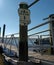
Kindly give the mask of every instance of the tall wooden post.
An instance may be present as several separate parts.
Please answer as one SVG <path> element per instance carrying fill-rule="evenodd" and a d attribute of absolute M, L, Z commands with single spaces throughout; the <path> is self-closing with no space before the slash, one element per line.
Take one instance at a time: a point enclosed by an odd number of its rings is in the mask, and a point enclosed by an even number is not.
<path fill-rule="evenodd" d="M 28 38 L 27 31 L 28 25 L 30 21 L 30 17 L 29 19 L 30 15 L 29 17 L 30 13 L 30 10 L 28 10 L 28 5 L 25 3 L 20 3 L 19 7 L 20 5 L 20 7 L 18 11 L 19 13 L 20 19 L 20 23 L 19 21 L 20 25 L 19 23 L 20 29 L 19 28 L 20 34 L 19 38 L 20 36 L 19 45 L 19 61 L 26 61 L 27 63 L 28 59 Z"/>
<path fill-rule="evenodd" d="M 30 20 L 30 10 L 27 8 L 29 8 L 39 1 L 40 0 L 35 0 L 34 2 L 29 5 L 27 3 L 23 2 L 20 3 L 18 11 L 19 15 L 19 17 L 20 23 L 19 21 L 20 25 L 20 35 L 19 38 L 20 36 L 19 45 L 19 61 L 28 61 L 28 40 L 27 31 L 28 25 L 31 21 Z"/>

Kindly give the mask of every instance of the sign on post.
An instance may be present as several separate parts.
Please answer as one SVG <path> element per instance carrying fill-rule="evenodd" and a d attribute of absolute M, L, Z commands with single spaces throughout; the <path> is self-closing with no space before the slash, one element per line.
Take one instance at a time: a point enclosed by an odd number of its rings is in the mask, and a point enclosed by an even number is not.
<path fill-rule="evenodd" d="M 20 24 L 23 25 L 27 25 L 31 22 L 30 19 L 30 10 L 26 9 L 20 9 L 18 10 L 20 18 L 19 21 L 20 19 Z"/>

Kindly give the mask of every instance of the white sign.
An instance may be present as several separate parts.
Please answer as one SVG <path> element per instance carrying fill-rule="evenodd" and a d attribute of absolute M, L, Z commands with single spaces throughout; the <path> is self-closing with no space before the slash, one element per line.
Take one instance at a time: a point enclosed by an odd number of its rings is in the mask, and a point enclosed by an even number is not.
<path fill-rule="evenodd" d="M 28 25 L 30 22 L 30 10 L 26 9 L 19 9 L 18 12 L 19 12 L 20 20 L 20 24 Z"/>

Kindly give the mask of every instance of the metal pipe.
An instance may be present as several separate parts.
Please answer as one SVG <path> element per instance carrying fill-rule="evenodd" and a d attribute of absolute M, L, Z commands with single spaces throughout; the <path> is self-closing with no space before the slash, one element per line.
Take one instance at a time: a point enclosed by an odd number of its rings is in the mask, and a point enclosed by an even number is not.
<path fill-rule="evenodd" d="M 28 36 L 34 36 L 32 35 L 38 34 L 49 31 L 51 30 L 45 30 L 37 33 L 35 33 Z"/>
<path fill-rule="evenodd" d="M 47 24 L 51 22 L 48 22 L 50 21 L 43 23 L 36 26 L 28 30 L 29 31 L 30 31 L 37 28 Z"/>
<path fill-rule="evenodd" d="M 39 1 L 40 0 L 36 0 L 27 7 L 29 8 L 33 5 Z"/>
<path fill-rule="evenodd" d="M 16 35 L 20 33 L 15 33 L 13 34 L 9 34 L 5 36 L 7 36 Z"/>
<path fill-rule="evenodd" d="M 36 26 L 32 28 L 27 30 L 28 32 L 32 30 L 42 26 L 47 24 L 50 23 L 49 21 L 47 22 L 45 22 Z M 20 34 L 18 33 L 14 33 L 14 35 Z M 11 34 L 7 35 L 5 36 L 8 36 L 13 35 Z"/>

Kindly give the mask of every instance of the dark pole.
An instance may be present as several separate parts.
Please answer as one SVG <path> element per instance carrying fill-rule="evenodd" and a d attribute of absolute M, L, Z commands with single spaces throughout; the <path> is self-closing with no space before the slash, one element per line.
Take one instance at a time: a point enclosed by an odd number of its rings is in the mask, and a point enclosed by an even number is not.
<path fill-rule="evenodd" d="M 2 43 L 4 43 L 4 39 L 5 31 L 5 25 L 6 27 L 5 23 L 3 26 L 3 30 L 2 39 Z"/>
<path fill-rule="evenodd" d="M 0 28 L 0 38 L 1 36 L 1 26 Z"/>
<path fill-rule="evenodd" d="M 39 1 L 40 0 L 36 0 L 27 7 L 29 8 Z"/>
<path fill-rule="evenodd" d="M 22 22 L 21 24 L 22 20 L 21 22 L 20 20 L 20 34 L 19 38 L 20 36 L 19 45 L 19 61 L 26 61 L 27 63 L 28 59 L 28 42 L 27 29 L 27 25 L 24 25 L 26 21 L 23 21 L 23 24 Z M 24 9 L 23 10 L 25 9 L 28 10 L 28 5 L 24 3 L 22 4 L 21 2 L 20 7 L 20 9 Z M 25 11 L 22 11 L 21 13 L 23 14 L 23 12 L 25 13 Z M 19 14 L 20 16 L 20 13 Z M 23 16 L 24 18 L 24 15 Z"/>
<path fill-rule="evenodd" d="M 27 36 L 28 38 L 27 33 L 27 26 L 21 26 L 20 24 L 20 35 L 19 48 L 19 61 L 28 61 L 28 41 Z"/>
<path fill-rule="evenodd" d="M 20 20 L 20 31 L 19 29 L 20 33 L 19 38 L 20 36 L 19 45 L 19 61 L 26 61 L 27 63 L 28 59 L 28 37 L 27 32 L 28 24 L 30 23 L 30 19 L 27 18 L 30 18 L 30 10 L 28 8 L 35 4 L 35 3 L 39 1 L 40 0 L 35 0 L 35 2 L 34 2 L 28 6 L 29 5 L 25 3 L 21 3 L 19 6 L 19 11 L 18 9 Z"/>

